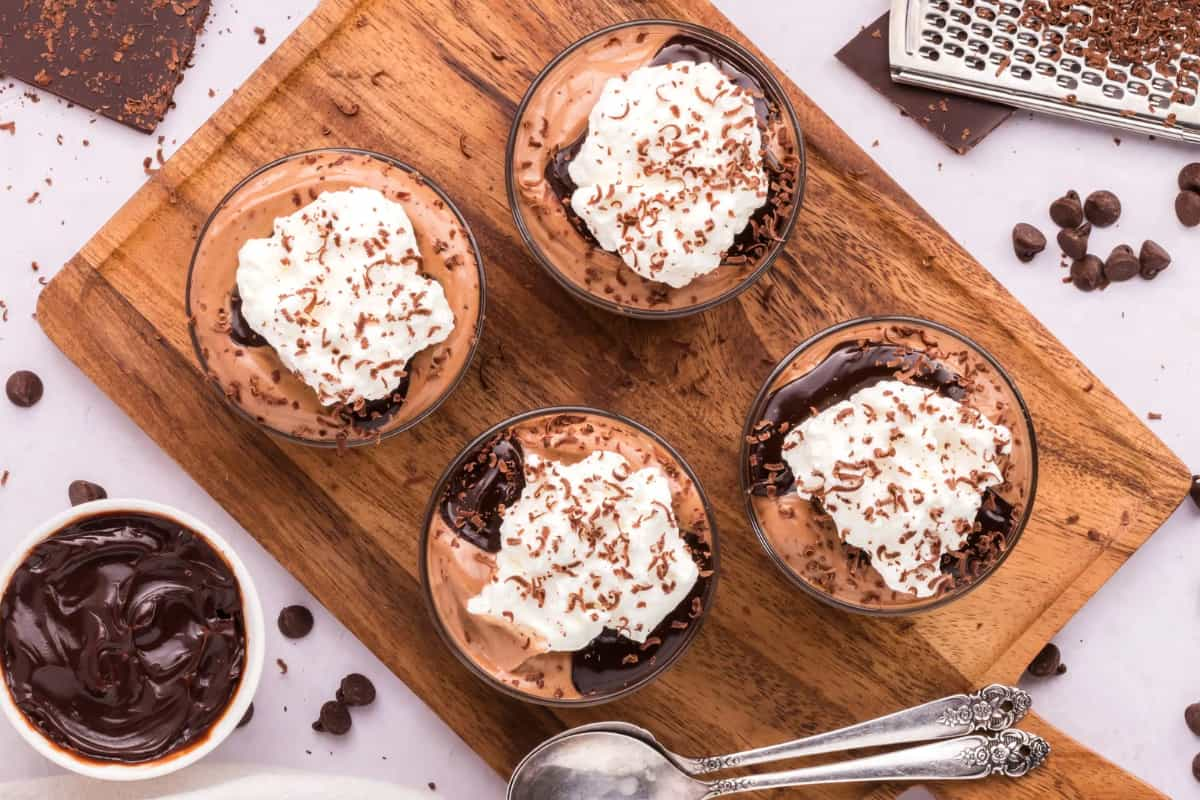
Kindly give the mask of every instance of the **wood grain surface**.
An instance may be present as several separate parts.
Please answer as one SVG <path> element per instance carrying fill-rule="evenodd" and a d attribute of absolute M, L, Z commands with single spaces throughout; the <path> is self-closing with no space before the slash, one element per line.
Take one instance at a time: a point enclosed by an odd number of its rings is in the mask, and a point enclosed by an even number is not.
<path fill-rule="evenodd" d="M 712 753 L 762 745 L 829 728 L 996 680 L 1014 681 L 1034 654 L 1166 518 L 1187 493 L 1188 472 L 1155 436 L 790 82 L 809 150 L 808 189 L 797 232 L 770 274 L 739 299 L 698 317 L 672 322 L 638 322 L 587 307 L 569 298 L 523 249 L 504 199 L 504 144 L 517 103 L 537 71 L 567 44 L 604 24 L 657 15 L 691 20 L 744 39 L 706 0 L 532 0 L 513 4 L 462 0 L 325 0 L 316 12 L 67 266 L 43 293 L 38 317 L 51 338 L 357 635 L 495 768 L 505 774 L 537 742 L 569 725 L 617 717 L 648 726 L 676 751 Z M 426 616 L 418 580 L 418 534 L 428 494 L 442 468 L 470 438 L 495 421 L 536 405 L 583 402 L 626 413 L 667 437 L 693 465 L 716 507 L 722 542 L 722 578 L 715 609 L 689 653 L 661 680 L 625 701 L 585 711 L 553 711 L 503 698 L 474 678 L 443 648 Z M 252 169 L 287 152 L 330 145 L 373 148 L 412 163 L 438 181 L 460 205 L 479 240 L 489 276 L 488 320 L 478 356 L 466 381 L 442 409 L 415 429 L 382 445 L 342 454 L 278 442 L 244 423 L 206 386 L 193 355 L 183 310 L 186 273 L 196 231 L 224 192 Z M 1012 557 L 986 585 L 944 610 L 905 620 L 860 618 L 827 608 L 790 586 L 764 556 L 745 518 L 738 486 L 737 454 L 743 417 L 772 363 L 813 332 L 837 321 L 875 312 L 923 315 L 960 329 L 992 351 L 1014 376 L 1032 410 L 1041 446 L 1041 479 L 1034 517 Z M 1036 718 L 1025 726 L 1049 737 L 1055 750 L 1047 767 L 1026 780 L 938 786 L 942 798 L 1132 798 L 1158 794 Z M 829 787 L 787 795 L 829 798 L 890 797 L 896 788 Z M 354 117 L 337 110 L 349 99 L 360 105 Z"/>

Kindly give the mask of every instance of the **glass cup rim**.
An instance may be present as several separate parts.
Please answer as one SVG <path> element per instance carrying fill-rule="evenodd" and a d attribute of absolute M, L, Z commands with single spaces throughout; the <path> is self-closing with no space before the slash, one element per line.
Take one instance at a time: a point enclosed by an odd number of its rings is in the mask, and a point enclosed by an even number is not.
<path fill-rule="evenodd" d="M 906 315 L 868 315 L 847 320 L 827 327 L 806 338 L 778 361 L 754 398 L 743 427 L 739 459 L 739 479 L 745 510 L 758 541 L 771 559 L 789 581 L 825 604 L 846 611 L 864 616 L 883 617 L 913 616 L 940 609 L 972 592 L 996 573 L 1016 548 L 1032 515 L 1037 492 L 1039 465 L 1038 448 L 1032 415 L 1024 398 L 1012 377 L 991 353 L 974 340 L 949 326 L 926 318 Z M 976 352 L 1000 376 L 1015 398 L 1025 424 L 1032 467 L 1030 472 L 1029 493 L 1024 509 L 1005 550 L 993 564 L 975 580 L 959 589 L 918 607 L 871 608 L 847 602 L 821 591 L 805 580 L 787 564 L 771 543 L 754 509 L 750 483 L 748 439 L 776 379 L 804 352 L 829 338 L 855 326 L 873 323 L 893 323 L 923 326 L 956 339 Z"/>
<path fill-rule="evenodd" d="M 528 410 L 509 417 L 491 426 L 466 444 L 444 469 L 435 484 L 427 505 L 419 541 L 419 576 L 427 610 L 443 643 L 468 670 L 485 683 L 511 697 L 531 704 L 550 707 L 587 707 L 599 705 L 628 697 L 656 680 L 673 666 L 692 646 L 714 604 L 720 575 L 719 541 L 715 512 L 703 487 L 691 466 L 676 449 L 661 436 L 646 426 L 617 412 L 584 405 L 553 405 Z M 670 455 L 695 486 L 709 525 L 709 542 L 712 574 L 707 592 L 704 612 L 694 622 L 680 646 L 643 679 L 616 692 L 598 697 L 563 699 L 537 697 L 518 690 L 491 675 L 463 652 L 446 629 L 434 601 L 429 576 L 428 549 L 432 524 L 439 511 L 439 501 L 443 488 L 455 471 L 478 447 L 503 430 L 531 419 L 559 414 L 582 414 L 602 417 L 619 423 L 647 436 Z"/>
<path fill-rule="evenodd" d="M 758 57 L 731 37 L 702 25 L 668 18 L 643 18 L 616 23 L 590 33 L 570 44 L 547 63 L 532 81 L 516 110 L 506 146 L 505 169 L 507 198 L 514 221 L 526 248 L 540 267 L 573 296 L 612 313 L 642 319 L 676 319 L 701 313 L 740 296 L 766 274 L 784 250 L 796 227 L 803 204 L 807 182 L 807 152 L 802 129 L 790 97 L 772 70 Z M 792 210 L 781 236 L 755 270 L 732 288 L 712 299 L 681 309 L 660 310 L 637 308 L 614 302 L 582 289 L 566 278 L 544 253 L 531 235 L 519 203 L 514 172 L 515 148 L 524 114 L 543 82 L 560 64 L 581 47 L 599 38 L 629 28 L 640 26 L 671 26 L 727 49 L 753 67 L 768 88 L 780 101 L 796 139 L 799 164 L 799 178 Z"/>
<path fill-rule="evenodd" d="M 224 404 L 260 430 L 289 442 L 315 448 L 330 449 L 342 447 L 351 448 L 374 445 L 398 435 L 412 428 L 434 413 L 457 389 L 468 373 L 481 341 L 485 322 L 487 289 L 484 262 L 473 230 L 459 208 L 437 182 L 410 164 L 398 158 L 365 148 L 333 146 L 309 149 L 286 154 L 258 167 L 237 182 L 214 207 L 199 231 L 189 264 L 185 294 L 185 313 L 188 320 L 193 319 L 192 298 L 193 282 L 200 250 L 210 227 L 222 209 L 256 179 L 275 168 L 307 156 L 329 153 L 342 153 L 367 156 L 416 176 L 437 195 L 459 222 L 465 232 L 474 255 L 479 282 L 479 310 L 468 354 L 459 373 L 440 396 L 426 409 L 407 422 L 376 437 L 343 442 L 307 439 L 279 429 L 259 420 L 243 408 L 228 401 L 220 385 L 214 385 L 208 374 L 208 361 L 205 357 L 194 325 L 189 325 L 189 334 L 195 356 L 204 374 L 205 381 L 221 397 Z"/>

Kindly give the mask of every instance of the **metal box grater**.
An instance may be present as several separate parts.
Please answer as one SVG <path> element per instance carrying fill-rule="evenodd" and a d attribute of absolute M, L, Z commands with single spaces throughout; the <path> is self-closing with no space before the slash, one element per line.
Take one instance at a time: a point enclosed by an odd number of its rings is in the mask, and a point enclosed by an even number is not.
<path fill-rule="evenodd" d="M 1128 66 L 1110 64 L 1099 70 L 1085 63 L 1083 57 L 1063 52 L 1064 26 L 1047 26 L 1040 30 L 1022 23 L 1021 3 L 1002 0 L 892 0 L 889 46 L 892 76 L 895 81 L 996 101 L 1003 104 L 1185 142 L 1200 143 L 1200 108 L 1196 88 L 1200 73 L 1200 57 L 1183 54 L 1174 65 L 1182 69 L 1184 89 L 1157 74 L 1138 78 Z M 1089 14 L 1088 4 L 1080 3 L 1074 8 Z"/>

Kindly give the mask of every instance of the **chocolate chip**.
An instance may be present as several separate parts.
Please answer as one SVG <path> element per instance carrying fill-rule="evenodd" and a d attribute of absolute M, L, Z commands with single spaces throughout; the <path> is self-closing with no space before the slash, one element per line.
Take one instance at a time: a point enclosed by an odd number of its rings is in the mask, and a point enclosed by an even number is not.
<path fill-rule="evenodd" d="M 1200 509 L 1200 475 L 1193 475 L 1191 489 L 1190 487 L 1189 495 L 1196 506 Z"/>
<path fill-rule="evenodd" d="M 71 505 L 76 506 L 86 503 L 104 499 L 108 496 L 106 490 L 100 485 L 84 480 L 76 480 L 69 483 L 68 494 Z"/>
<path fill-rule="evenodd" d="M 251 703 L 236 727 L 241 728 L 247 725 L 252 720 L 254 713 L 254 705 Z"/>
<path fill-rule="evenodd" d="M 10 376 L 6 384 L 6 392 L 9 399 L 15 405 L 26 408 L 31 407 L 40 401 L 44 393 L 44 387 L 40 378 L 33 372 L 26 370 L 22 370 L 14 373 Z"/>
<path fill-rule="evenodd" d="M 1028 672 L 1032 675 L 1038 677 L 1047 677 L 1053 675 L 1060 674 L 1061 656 L 1059 648 L 1054 643 L 1048 643 L 1039 653 L 1029 665 Z"/>
<path fill-rule="evenodd" d="M 1070 190 L 1063 196 L 1053 202 L 1050 207 L 1049 211 L 1051 219 L 1061 228 L 1077 228 L 1084 222 L 1084 211 L 1079 196 L 1074 190 Z"/>
<path fill-rule="evenodd" d="M 1045 235 L 1038 229 L 1032 225 L 1025 223 L 1019 223 L 1013 228 L 1012 237 L 1014 251 L 1020 261 L 1027 263 L 1044 250 L 1047 242 Z"/>
<path fill-rule="evenodd" d="M 1057 240 L 1060 248 L 1066 255 L 1075 260 L 1084 258 L 1087 253 L 1087 247 L 1092 229 L 1091 223 L 1087 223 L 1077 228 L 1065 228 L 1058 233 Z"/>
<path fill-rule="evenodd" d="M 312 730 L 320 732 L 325 732 L 340 736 L 346 734 L 352 726 L 352 720 L 347 706 L 335 700 L 324 703 L 321 708 L 318 720 L 312 723 Z"/>
<path fill-rule="evenodd" d="M 1121 204 L 1117 196 L 1110 191 L 1100 190 L 1089 195 L 1084 204 L 1084 210 L 1086 218 L 1095 225 L 1099 227 L 1107 227 L 1115 223 L 1121 216 Z"/>
<path fill-rule="evenodd" d="M 1126 281 L 1139 274 L 1141 267 L 1138 259 L 1130 246 L 1122 244 L 1113 249 L 1104 265 L 1104 276 L 1107 281 L 1118 282 Z"/>
<path fill-rule="evenodd" d="M 1194 778 L 1198 781 L 1200 781 L 1200 754 L 1197 754 L 1194 758 L 1192 762 L 1192 771 Z"/>
<path fill-rule="evenodd" d="M 1104 264 L 1096 255 L 1088 254 L 1084 258 L 1075 260 L 1070 267 L 1070 277 L 1073 284 L 1082 291 L 1091 291 L 1104 285 Z"/>
<path fill-rule="evenodd" d="M 1200 736 L 1200 703 L 1193 703 L 1186 708 L 1184 715 L 1185 721 L 1189 729 L 1195 734 Z"/>
<path fill-rule="evenodd" d="M 348 706 L 364 706 L 369 705 L 376 699 L 376 690 L 372 683 L 366 676 L 356 673 L 352 673 L 343 678 L 336 696 L 338 701 Z"/>
<path fill-rule="evenodd" d="M 314 619 L 310 610 L 300 605 L 291 605 L 281 611 L 278 618 L 278 626 L 281 633 L 287 638 L 296 639 L 302 638 L 310 633 L 314 625 Z"/>
<path fill-rule="evenodd" d="M 1146 240 L 1141 247 L 1139 255 L 1140 269 L 1141 276 L 1146 279 L 1153 279 L 1170 265 L 1171 257 L 1163 247 L 1151 240 Z"/>
<path fill-rule="evenodd" d="M 1176 199 L 1175 208 L 1179 221 L 1187 227 L 1195 227 L 1200 224 L 1200 192 L 1185 190 L 1180 192 Z"/>
<path fill-rule="evenodd" d="M 1189 190 L 1195 192 L 1200 192 L 1200 162 L 1194 162 L 1183 167 L 1178 176 L 1178 185 L 1181 190 Z"/>

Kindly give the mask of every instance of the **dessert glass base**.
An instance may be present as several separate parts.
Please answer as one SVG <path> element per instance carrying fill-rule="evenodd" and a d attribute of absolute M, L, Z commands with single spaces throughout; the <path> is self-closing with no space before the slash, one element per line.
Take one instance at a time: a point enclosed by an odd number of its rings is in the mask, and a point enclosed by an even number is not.
<path fill-rule="evenodd" d="M 530 411 L 497 424 L 476 438 L 452 461 L 439 480 L 430 501 L 420 544 L 420 565 L 423 590 L 434 624 L 446 645 L 472 673 L 502 692 L 525 701 L 552 706 L 588 706 L 630 695 L 659 676 L 681 657 L 694 639 L 715 596 L 719 557 L 715 516 L 692 469 L 663 439 L 639 424 L 613 413 L 585 407 L 553 407 Z M 617 452 L 635 468 L 659 467 L 669 483 L 674 519 L 698 570 L 698 579 L 686 596 L 640 644 L 608 628 L 579 651 L 529 652 L 530 639 L 514 628 L 468 611 L 467 603 L 489 584 L 498 569 L 499 511 L 492 533 L 496 547 L 488 548 L 485 535 L 469 537 L 447 523 L 446 499 L 471 494 L 477 512 L 485 502 L 493 508 L 512 506 L 524 486 L 513 488 L 512 472 L 504 463 L 522 462 L 532 454 L 566 464 L 577 463 L 597 451 Z M 480 518 L 459 506 L 453 517 Z M 475 477 L 477 467 L 486 470 L 486 477 Z M 499 447 L 497 441 L 515 442 L 515 446 Z M 651 587 L 633 587 L 634 595 Z"/>
<path fill-rule="evenodd" d="M 572 295 L 609 311 L 644 318 L 674 318 L 697 313 L 731 299 L 747 289 L 771 267 L 796 225 L 805 187 L 805 152 L 798 120 L 785 90 L 761 61 L 735 41 L 707 28 L 673 20 L 637 20 L 604 28 L 576 42 L 548 64 L 531 85 L 517 111 L 508 144 L 506 164 L 508 198 L 518 229 L 537 262 Z M 652 64 L 704 60 L 716 64 L 732 82 L 755 93 L 769 187 L 769 196 L 717 268 L 678 289 L 646 278 L 629 268 L 618 254 L 602 249 L 570 207 L 566 159 L 574 156 L 588 131 L 589 115 L 608 80 Z"/>
<path fill-rule="evenodd" d="M 941 607 L 976 588 L 999 568 L 1017 544 L 1032 511 L 1037 485 L 1037 446 L 1030 414 L 1014 382 L 993 357 L 970 339 L 940 324 L 921 319 L 897 316 L 857 319 L 825 329 L 797 347 L 777 365 L 754 401 L 744 428 L 739 470 L 750 523 L 768 555 L 793 583 L 824 602 L 844 610 L 873 615 L 904 615 Z M 920 384 L 931 392 L 952 397 L 1012 432 L 1010 451 L 997 463 L 1003 482 L 983 492 L 983 504 L 962 550 L 942 554 L 938 567 L 943 576 L 933 597 L 920 597 L 890 588 L 872 564 L 872 555 L 845 543 L 830 515 L 816 499 L 803 499 L 789 483 L 793 479 L 781 456 L 783 433 L 861 390 L 887 379 Z"/>
<path fill-rule="evenodd" d="M 441 189 L 410 166 L 387 156 L 358 149 L 332 148 L 289 155 L 263 167 L 244 179 L 218 204 L 199 235 L 189 271 L 186 308 L 198 363 L 234 410 L 266 430 L 296 443 L 329 447 L 371 444 L 395 435 L 419 423 L 445 401 L 465 375 L 482 333 L 486 280 L 478 247 L 463 217 Z M 367 404 L 363 410 L 337 409 L 322 405 L 315 391 L 284 366 L 275 350 L 243 321 L 236 284 L 240 248 L 247 240 L 271 236 L 275 219 L 292 214 L 324 193 L 356 187 L 372 188 L 404 206 L 412 224 L 421 255 L 420 271 L 442 285 L 456 320 L 448 339 L 421 351 L 408 362 L 403 382 L 390 396 Z"/>

